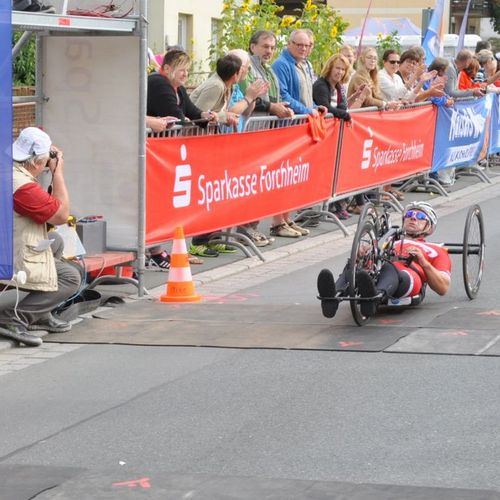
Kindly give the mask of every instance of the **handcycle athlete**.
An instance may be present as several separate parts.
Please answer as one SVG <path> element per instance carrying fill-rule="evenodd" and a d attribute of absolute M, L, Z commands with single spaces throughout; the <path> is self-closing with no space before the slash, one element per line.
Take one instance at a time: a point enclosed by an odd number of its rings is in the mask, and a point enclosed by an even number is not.
<path fill-rule="evenodd" d="M 451 274 L 451 261 L 447 249 L 440 245 L 426 241 L 425 238 L 433 233 L 437 224 L 437 217 L 433 208 L 426 202 L 418 201 L 408 204 L 404 210 L 401 237 L 393 246 L 394 260 L 385 260 L 376 276 L 372 277 L 367 270 L 361 268 L 355 271 L 356 288 L 360 298 L 359 305 L 361 314 L 367 318 L 376 314 L 378 305 L 392 299 L 423 297 L 426 285 L 440 295 L 445 295 L 449 289 Z M 317 284 L 323 315 L 328 318 L 335 317 L 341 299 L 351 293 L 349 279 L 351 270 L 349 261 L 336 282 L 331 271 L 324 268 L 318 275 Z"/>

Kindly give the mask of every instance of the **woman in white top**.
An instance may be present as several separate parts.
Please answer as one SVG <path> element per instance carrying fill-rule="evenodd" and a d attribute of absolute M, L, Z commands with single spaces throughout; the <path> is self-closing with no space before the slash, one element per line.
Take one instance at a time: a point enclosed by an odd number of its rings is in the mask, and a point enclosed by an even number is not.
<path fill-rule="evenodd" d="M 416 96 L 414 93 L 407 89 L 401 77 L 397 73 L 400 62 L 400 55 L 395 49 L 387 49 L 383 55 L 383 68 L 379 70 L 378 77 L 380 89 L 386 101 L 401 101 L 413 102 Z"/>

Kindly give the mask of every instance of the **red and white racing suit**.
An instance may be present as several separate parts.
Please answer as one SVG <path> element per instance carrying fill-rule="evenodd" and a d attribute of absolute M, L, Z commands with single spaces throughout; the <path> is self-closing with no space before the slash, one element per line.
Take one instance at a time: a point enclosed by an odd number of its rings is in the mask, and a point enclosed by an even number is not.
<path fill-rule="evenodd" d="M 417 247 L 421 250 L 427 260 L 432 266 L 445 275 L 451 278 L 451 260 L 446 249 L 438 244 L 428 242 L 423 239 L 405 239 L 396 243 L 394 249 L 397 255 L 409 257 L 408 248 Z M 393 264 L 399 271 L 407 273 L 410 277 L 411 283 L 409 290 L 402 296 L 407 297 L 414 297 L 420 293 L 423 284 L 427 282 L 427 277 L 422 267 L 415 260 L 408 266 L 404 261 L 395 261 Z"/>

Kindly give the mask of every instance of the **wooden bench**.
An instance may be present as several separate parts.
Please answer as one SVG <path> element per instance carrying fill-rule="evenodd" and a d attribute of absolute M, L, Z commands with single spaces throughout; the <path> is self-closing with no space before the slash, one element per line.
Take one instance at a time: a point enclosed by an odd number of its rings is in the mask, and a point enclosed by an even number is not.
<path fill-rule="evenodd" d="M 87 288 L 91 289 L 100 284 L 123 284 L 128 283 L 138 287 L 138 281 L 134 278 L 122 276 L 122 267 L 133 264 L 136 259 L 136 254 L 133 252 L 125 252 L 109 251 L 102 253 L 84 256 L 81 262 L 84 267 L 85 272 L 101 271 L 106 268 L 111 267 L 115 267 L 115 275 L 105 275 L 101 276 L 98 274 L 89 284 Z"/>
<path fill-rule="evenodd" d="M 136 259 L 136 254 L 133 252 L 118 252 L 110 251 L 97 254 L 86 256 L 76 262 L 80 263 L 86 273 L 100 271 L 109 267 L 116 267 L 115 275 L 101 275 L 97 274 L 95 278 L 91 280 L 86 289 L 91 289 L 100 284 L 132 284 L 139 288 L 138 280 L 131 277 L 126 277 L 122 276 L 122 267 L 133 264 Z M 4 290 L 14 289 L 16 285 L 6 285 L 0 284 L 0 292 Z M 24 289 L 20 286 L 20 290 Z"/>

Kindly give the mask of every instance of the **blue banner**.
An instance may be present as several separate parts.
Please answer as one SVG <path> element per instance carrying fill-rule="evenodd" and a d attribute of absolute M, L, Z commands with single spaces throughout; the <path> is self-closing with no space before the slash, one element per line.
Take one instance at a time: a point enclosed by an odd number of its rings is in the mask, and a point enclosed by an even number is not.
<path fill-rule="evenodd" d="M 488 154 L 495 154 L 500 152 L 500 100 L 499 95 L 496 94 L 492 96 L 491 121 L 490 122 L 490 136 L 489 141 Z"/>
<path fill-rule="evenodd" d="M 12 47 L 11 14 L 11 0 L 0 0 L 0 123 L 0 279 L 11 279 L 13 272 L 13 213 L 12 190 L 12 61 L 11 53 Z"/>
<path fill-rule="evenodd" d="M 458 101 L 451 108 L 439 107 L 438 111 L 432 168 L 433 172 L 447 168 L 471 165 L 477 162 L 486 137 L 486 125 L 492 102 L 491 96 L 471 101 Z"/>

